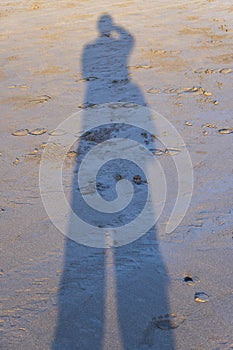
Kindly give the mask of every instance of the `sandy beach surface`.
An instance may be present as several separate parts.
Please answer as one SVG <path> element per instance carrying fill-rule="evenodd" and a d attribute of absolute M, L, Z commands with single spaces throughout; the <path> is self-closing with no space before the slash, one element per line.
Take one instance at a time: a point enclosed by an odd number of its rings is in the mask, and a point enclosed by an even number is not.
<path fill-rule="evenodd" d="M 232 223 L 233 211 L 233 101 L 232 97 L 233 57 L 233 3 L 229 0 L 120 1 L 64 0 L 27 0 L 10 1 L 2 0 L 0 7 L 0 35 L 1 43 L 0 90 L 0 170 L 1 188 L 0 211 L 1 248 L 0 263 L 0 349 L 5 350 L 135 350 L 228 350 L 233 349 L 233 227 Z M 146 103 L 151 109 L 160 113 L 172 123 L 184 140 L 192 160 L 194 175 L 193 195 L 188 211 L 179 226 L 169 234 L 164 230 L 177 190 L 177 176 L 173 161 L 175 154 L 168 158 L 164 151 L 157 156 L 166 174 L 168 197 L 165 209 L 154 228 L 134 242 L 118 248 L 104 249 L 87 247 L 70 240 L 53 225 L 42 203 L 39 185 L 39 168 L 43 148 L 53 130 L 74 112 L 82 111 L 86 104 L 133 100 L 139 104 Z M 106 46 L 86 59 L 84 54 L 93 43 L 99 44 L 97 24 L 102 14 L 108 14 L 117 28 L 123 28 L 132 42 L 127 54 L 127 66 L 117 70 L 119 51 L 109 54 L 106 35 Z M 75 160 L 71 153 L 64 163 L 63 174 L 64 190 L 69 200 L 74 200 L 74 186 Z M 111 197 L 108 174 L 112 171 L 107 168 L 101 181 L 101 194 Z M 110 79 L 120 97 L 116 97 L 115 90 L 105 88 L 106 79 Z M 18 130 L 25 136 L 11 135 Z M 100 61 L 99 57 L 106 57 L 106 62 Z M 138 192 L 144 187 L 135 185 Z M 126 171 L 128 167 L 123 165 L 121 170 Z M 88 75 L 88 70 L 95 72 Z"/>

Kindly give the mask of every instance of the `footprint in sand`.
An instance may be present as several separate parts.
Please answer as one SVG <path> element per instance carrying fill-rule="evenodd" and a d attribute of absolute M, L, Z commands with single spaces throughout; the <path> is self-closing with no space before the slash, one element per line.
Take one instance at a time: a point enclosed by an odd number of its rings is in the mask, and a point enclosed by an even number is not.
<path fill-rule="evenodd" d="M 219 129 L 218 132 L 220 134 L 229 134 L 233 133 L 233 128 L 221 128 L 223 129 Z"/>
<path fill-rule="evenodd" d="M 167 331 L 177 328 L 185 321 L 185 317 L 181 315 L 177 315 L 176 313 L 169 313 L 171 314 L 159 315 L 158 317 L 154 317 L 152 318 L 144 332 L 144 335 L 142 343 L 143 345 L 152 346 L 154 343 L 154 333 L 156 329 Z"/>
<path fill-rule="evenodd" d="M 29 131 L 28 129 L 19 129 L 13 132 L 12 133 L 13 136 L 24 136 L 28 135 Z"/>
<path fill-rule="evenodd" d="M 196 292 L 194 296 L 194 298 L 195 302 L 204 303 L 208 302 L 209 300 L 209 295 L 203 292 Z"/>
<path fill-rule="evenodd" d="M 34 135 L 41 135 L 47 132 L 48 131 L 44 128 L 37 128 L 32 130 L 31 131 L 30 129 L 29 134 Z"/>
<path fill-rule="evenodd" d="M 183 282 L 186 284 L 191 286 L 196 284 L 200 282 L 199 278 L 196 276 L 194 276 L 190 274 L 186 274 L 183 278 Z"/>

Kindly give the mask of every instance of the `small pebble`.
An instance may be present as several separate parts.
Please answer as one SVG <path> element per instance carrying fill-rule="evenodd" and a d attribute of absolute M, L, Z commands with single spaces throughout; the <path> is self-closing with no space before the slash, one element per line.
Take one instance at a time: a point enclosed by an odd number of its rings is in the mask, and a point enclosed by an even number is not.
<path fill-rule="evenodd" d="M 35 148 L 32 153 L 28 154 L 30 155 L 34 155 L 38 154 L 38 148 Z"/>
<path fill-rule="evenodd" d="M 115 181 L 119 181 L 122 180 L 122 176 L 120 174 L 116 174 L 115 179 L 117 180 Z"/>
<path fill-rule="evenodd" d="M 133 182 L 137 184 L 141 184 L 142 183 L 142 179 L 140 175 L 135 175 L 133 178 Z"/>
<path fill-rule="evenodd" d="M 138 69 L 142 68 L 147 69 L 152 68 L 152 66 L 150 65 L 136 65 L 135 68 Z"/>
<path fill-rule="evenodd" d="M 90 103 L 86 103 L 78 105 L 78 108 L 85 109 L 89 108 L 93 108 L 97 105 L 96 104 Z"/>
<path fill-rule="evenodd" d="M 212 94 L 212 93 L 208 91 L 205 91 L 202 93 L 206 96 L 211 96 Z"/>
<path fill-rule="evenodd" d="M 98 78 L 94 76 L 89 76 L 91 77 L 88 77 L 84 80 L 87 81 L 93 81 L 98 79 Z"/>
<path fill-rule="evenodd" d="M 232 71 L 232 69 L 230 68 L 224 68 L 222 69 L 218 72 L 225 74 L 231 73 Z"/>
<path fill-rule="evenodd" d="M 68 152 L 67 153 L 67 157 L 71 159 L 76 157 L 77 156 L 77 152 L 76 151 L 72 151 L 72 150 Z"/>
<path fill-rule="evenodd" d="M 196 292 L 194 298 L 195 301 L 201 303 L 205 303 L 209 301 L 209 297 L 206 293 L 202 292 Z"/>
<path fill-rule="evenodd" d="M 214 73 L 214 70 L 212 69 L 207 69 L 203 72 L 206 74 L 210 74 Z"/>
<path fill-rule="evenodd" d="M 31 131 L 30 129 L 29 134 L 34 135 L 41 135 L 47 132 L 48 131 L 44 128 L 37 128 L 32 130 Z"/>
<path fill-rule="evenodd" d="M 26 136 L 29 132 L 29 130 L 27 129 L 19 129 L 13 132 L 12 133 L 13 136 Z"/>
<path fill-rule="evenodd" d="M 158 156 L 162 155 L 166 152 L 160 149 L 154 149 L 156 150 L 152 150 L 152 153 L 157 156 Z"/>
<path fill-rule="evenodd" d="M 40 146 L 40 148 L 45 148 L 47 146 L 47 142 L 43 142 Z"/>
<path fill-rule="evenodd" d="M 211 123 L 207 123 L 202 126 L 206 127 L 211 128 L 215 128 L 217 127 L 213 124 Z"/>
<path fill-rule="evenodd" d="M 167 148 L 164 153 L 169 156 L 172 156 L 177 154 L 180 153 L 180 150 L 171 148 Z"/>
<path fill-rule="evenodd" d="M 17 165 L 20 161 L 21 160 L 17 157 L 13 163 L 15 165 Z"/>

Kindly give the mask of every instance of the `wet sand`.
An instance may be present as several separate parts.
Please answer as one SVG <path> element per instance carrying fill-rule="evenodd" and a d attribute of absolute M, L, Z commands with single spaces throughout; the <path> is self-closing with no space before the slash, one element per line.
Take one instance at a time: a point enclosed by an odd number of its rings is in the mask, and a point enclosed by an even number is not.
<path fill-rule="evenodd" d="M 233 348 L 233 317 L 232 221 L 233 177 L 232 157 L 233 125 L 232 113 L 233 41 L 233 7 L 231 1 L 131 1 L 110 3 L 106 1 L 26 1 L 3 1 L 0 7 L 0 29 L 1 47 L 0 88 L 1 128 L 0 151 L 1 202 L 0 207 L 1 245 L 0 269 L 1 299 L 0 325 L 1 329 L 0 349 L 44 350 L 53 349 L 135 349 L 228 350 Z M 39 187 L 39 167 L 43 146 L 52 130 L 73 112 L 79 110 L 85 99 L 86 83 L 82 76 L 81 58 L 84 47 L 97 37 L 96 23 L 102 13 L 109 13 L 117 24 L 127 29 L 134 38 L 134 48 L 129 58 L 128 67 L 131 81 L 138 86 L 149 106 L 166 117 L 177 129 L 184 140 L 191 156 L 194 172 L 194 190 L 190 207 L 181 224 L 170 234 L 165 233 L 168 207 L 162 215 L 154 230 L 138 241 L 112 252 L 84 247 L 66 239 L 52 224 L 42 204 Z M 71 192 L 74 160 L 69 158 L 64 168 L 64 181 L 67 194 Z M 36 135 L 15 136 L 11 133 L 20 129 L 32 130 L 43 127 L 46 132 Z M 208 302 L 203 303 L 193 300 L 198 291 L 208 294 Z M 174 180 L 172 171 L 167 181 L 172 203 Z M 160 162 L 169 173 L 169 157 L 161 155 Z M 228 133 L 218 131 L 223 129 L 230 129 Z"/>

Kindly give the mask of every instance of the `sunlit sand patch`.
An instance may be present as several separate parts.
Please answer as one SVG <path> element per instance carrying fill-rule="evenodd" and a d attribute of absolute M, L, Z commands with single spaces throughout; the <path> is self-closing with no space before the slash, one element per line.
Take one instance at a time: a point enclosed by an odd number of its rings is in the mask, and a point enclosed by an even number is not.
<path fill-rule="evenodd" d="M 199 17 L 197 16 L 191 15 L 187 17 L 187 20 L 191 21 L 195 21 L 199 19 Z"/>
<path fill-rule="evenodd" d="M 58 34 L 59 33 L 55 33 L 53 34 L 43 34 L 41 37 L 41 38 L 52 41 L 58 41 L 62 39 L 64 38 L 62 38 L 60 33 Z"/>
<path fill-rule="evenodd" d="M 150 59 L 150 60 L 155 58 L 159 56 L 162 57 L 172 57 L 177 55 L 181 53 L 181 50 L 173 50 L 155 49 L 150 49 L 150 50 L 143 53 L 142 56 L 144 58 Z"/>
<path fill-rule="evenodd" d="M 68 2 L 66 3 L 65 1 L 64 6 L 64 8 L 73 8 L 78 6 L 78 4 L 74 2 Z"/>
<path fill-rule="evenodd" d="M 4 79 L 5 77 L 5 75 L 3 71 L 0 71 L 0 79 Z"/>
<path fill-rule="evenodd" d="M 189 35 L 200 34 L 204 34 L 212 32 L 210 31 L 212 30 L 208 27 L 202 27 L 196 28 L 186 27 L 179 31 L 180 34 Z"/>
<path fill-rule="evenodd" d="M 27 89 L 29 87 L 26 85 L 8 85 L 9 90 L 10 89 L 19 88 L 23 89 Z"/>
<path fill-rule="evenodd" d="M 34 74 L 37 75 L 47 75 L 52 74 L 65 73 L 69 71 L 68 69 L 65 70 L 58 66 L 50 66 L 40 71 L 35 71 Z"/>
<path fill-rule="evenodd" d="M 92 14 L 82 13 L 84 14 L 78 13 L 74 13 L 72 14 L 68 14 L 64 17 L 61 18 L 62 21 L 67 21 L 67 19 L 74 19 L 85 20 L 90 19 L 94 16 Z"/>
<path fill-rule="evenodd" d="M 30 106 L 30 102 L 28 96 L 14 96 L 10 97 L 0 100 L 0 104 L 12 104 L 17 108 L 25 108 Z"/>
<path fill-rule="evenodd" d="M 221 55 L 216 56 L 212 57 L 208 57 L 215 63 L 220 64 L 224 64 L 233 63 L 233 54 L 223 54 Z"/>
<path fill-rule="evenodd" d="M 115 7 L 120 7 L 120 8 L 124 7 L 128 7 L 130 5 L 134 4 L 134 1 L 129 1 L 125 2 L 120 2 L 112 5 Z"/>
<path fill-rule="evenodd" d="M 7 60 L 10 61 L 14 61 L 18 60 L 18 56 L 14 55 L 7 57 Z"/>

